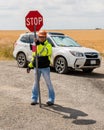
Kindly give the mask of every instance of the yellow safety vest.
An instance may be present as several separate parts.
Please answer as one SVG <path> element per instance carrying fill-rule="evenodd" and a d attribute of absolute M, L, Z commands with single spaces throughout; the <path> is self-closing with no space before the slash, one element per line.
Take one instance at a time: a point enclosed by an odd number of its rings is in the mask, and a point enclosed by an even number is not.
<path fill-rule="evenodd" d="M 44 43 L 44 45 L 41 44 L 37 45 L 37 55 L 40 56 L 44 56 L 42 57 L 47 56 L 48 56 L 49 62 L 52 54 L 52 47 L 50 43 L 46 40 Z M 32 57 L 31 61 L 28 66 L 29 68 L 33 68 L 34 67 L 33 62 L 36 55 L 36 52 L 32 52 Z"/>

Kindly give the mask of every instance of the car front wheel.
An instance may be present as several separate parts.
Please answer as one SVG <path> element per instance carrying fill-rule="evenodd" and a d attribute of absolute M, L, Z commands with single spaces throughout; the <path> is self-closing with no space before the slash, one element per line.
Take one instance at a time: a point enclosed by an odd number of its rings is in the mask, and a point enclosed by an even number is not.
<path fill-rule="evenodd" d="M 22 52 L 21 52 L 17 55 L 17 59 L 16 57 L 17 61 L 17 63 L 20 68 L 23 68 L 27 66 L 27 62 L 25 54 Z"/>
<path fill-rule="evenodd" d="M 55 68 L 56 72 L 61 73 L 59 74 L 67 73 L 68 69 L 67 63 L 65 59 L 66 58 L 59 56 L 61 57 L 57 57 L 55 61 Z"/>

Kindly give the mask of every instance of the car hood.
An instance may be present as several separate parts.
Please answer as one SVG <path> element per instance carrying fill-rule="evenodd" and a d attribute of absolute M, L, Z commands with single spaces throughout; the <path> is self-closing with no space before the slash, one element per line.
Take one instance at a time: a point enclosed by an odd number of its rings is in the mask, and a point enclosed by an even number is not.
<path fill-rule="evenodd" d="M 83 53 L 88 52 L 94 52 L 98 53 L 99 52 L 94 49 L 89 48 L 85 47 L 64 47 L 62 48 L 61 46 L 61 49 L 65 50 L 66 52 L 66 50 L 69 51 L 75 51 Z"/>

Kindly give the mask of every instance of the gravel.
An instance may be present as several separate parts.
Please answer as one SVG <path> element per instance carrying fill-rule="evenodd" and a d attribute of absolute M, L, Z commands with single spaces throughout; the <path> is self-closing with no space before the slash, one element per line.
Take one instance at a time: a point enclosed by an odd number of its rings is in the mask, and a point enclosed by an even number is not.
<path fill-rule="evenodd" d="M 30 105 L 31 101 L 31 93 L 32 87 L 34 80 L 34 74 L 32 69 L 29 75 L 26 72 L 26 68 L 18 68 L 16 62 L 14 61 L 0 61 L 0 130 L 104 130 L 104 61 L 102 62 L 102 66 L 99 68 L 95 69 L 93 73 L 91 74 L 86 74 L 80 71 L 76 71 L 70 72 L 67 74 L 58 74 L 52 70 L 51 73 L 51 79 L 55 90 L 56 96 L 55 105 L 50 107 L 48 107 L 45 105 L 47 101 L 48 94 L 46 85 L 44 80 L 42 76 L 41 79 L 40 84 L 41 94 L 41 98 L 42 106 L 40 109 L 39 105 L 33 106 Z"/>

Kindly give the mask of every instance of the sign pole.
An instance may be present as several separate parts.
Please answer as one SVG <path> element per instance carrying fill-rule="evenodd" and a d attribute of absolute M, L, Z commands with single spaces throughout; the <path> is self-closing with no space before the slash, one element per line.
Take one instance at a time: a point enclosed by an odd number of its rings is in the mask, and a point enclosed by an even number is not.
<path fill-rule="evenodd" d="M 37 77 L 36 78 L 38 87 L 39 99 L 39 105 L 41 109 L 41 99 L 40 86 L 39 82 L 38 69 L 38 61 L 37 48 L 37 44 L 36 47 L 36 53 L 35 51 L 36 57 L 36 75 Z M 34 24 L 34 38 L 36 38 L 36 26 Z"/>
<path fill-rule="evenodd" d="M 32 32 L 34 32 L 34 40 L 36 37 L 36 31 L 39 31 L 40 29 L 43 25 L 43 16 L 36 10 L 31 10 L 33 11 L 29 11 L 25 18 L 25 23 L 27 28 Z M 38 73 L 39 75 L 38 68 L 38 57 L 37 50 L 37 46 L 35 45 L 34 49 L 32 48 L 33 49 L 32 52 L 34 50 L 36 54 L 36 75 L 37 77 L 36 78 L 38 85 L 39 101 L 39 105 L 41 108 L 41 98 L 40 89 L 39 82 L 39 78 Z M 35 41 L 34 42 L 35 44 Z"/>

